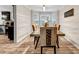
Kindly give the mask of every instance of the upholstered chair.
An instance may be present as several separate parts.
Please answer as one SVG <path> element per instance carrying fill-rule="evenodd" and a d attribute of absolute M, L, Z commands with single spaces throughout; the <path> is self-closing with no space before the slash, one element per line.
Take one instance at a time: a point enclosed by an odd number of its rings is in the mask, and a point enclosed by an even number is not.
<path fill-rule="evenodd" d="M 57 28 L 55 27 L 40 27 L 40 37 L 39 44 L 41 47 L 41 54 L 44 47 L 53 47 L 54 49 L 54 53 L 56 53 L 56 36 Z"/>

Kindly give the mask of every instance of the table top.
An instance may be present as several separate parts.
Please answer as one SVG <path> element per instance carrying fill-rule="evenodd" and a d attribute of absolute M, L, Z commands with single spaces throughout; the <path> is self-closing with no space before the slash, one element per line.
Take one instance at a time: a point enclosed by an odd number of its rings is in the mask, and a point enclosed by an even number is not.
<path fill-rule="evenodd" d="M 40 36 L 40 31 L 35 31 L 33 32 L 32 32 L 31 36 Z M 57 35 L 60 36 L 65 36 L 65 34 L 63 32 L 59 31 L 57 31 Z"/>
<path fill-rule="evenodd" d="M 65 36 L 65 34 L 63 32 L 59 31 L 57 31 L 57 35 L 60 36 Z"/>

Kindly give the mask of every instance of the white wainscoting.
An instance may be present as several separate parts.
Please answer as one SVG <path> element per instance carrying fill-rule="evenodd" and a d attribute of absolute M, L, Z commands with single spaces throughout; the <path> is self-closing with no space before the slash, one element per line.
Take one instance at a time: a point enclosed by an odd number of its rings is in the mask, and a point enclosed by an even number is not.
<path fill-rule="evenodd" d="M 79 6 L 74 5 L 76 6 L 72 5 L 70 6 L 63 6 L 65 7 L 61 10 L 60 11 L 59 16 L 60 14 L 59 18 L 60 16 L 60 21 L 59 22 L 61 25 L 61 31 L 65 33 L 67 35 L 65 36 L 67 40 L 68 40 L 74 44 L 72 45 L 74 45 L 79 48 Z M 68 11 L 69 10 L 71 9 L 74 8 L 74 16 L 72 16 L 64 18 L 64 12 Z M 75 43 L 73 43 L 73 42 L 74 42 Z"/>
<path fill-rule="evenodd" d="M 20 42 L 22 40 L 32 32 L 32 28 L 31 19 L 31 10 L 22 5 L 17 5 L 16 8 L 16 33 L 17 31 L 16 36 L 16 42 Z"/>

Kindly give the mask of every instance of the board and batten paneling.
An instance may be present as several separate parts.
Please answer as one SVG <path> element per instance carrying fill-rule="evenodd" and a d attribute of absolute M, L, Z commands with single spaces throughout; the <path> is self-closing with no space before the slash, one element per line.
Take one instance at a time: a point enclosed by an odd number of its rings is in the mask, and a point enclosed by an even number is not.
<path fill-rule="evenodd" d="M 18 5 L 17 7 L 16 5 L 16 42 L 20 42 L 22 40 L 32 32 L 32 28 L 31 19 L 31 10 L 22 5 Z"/>
<path fill-rule="evenodd" d="M 79 6 L 78 5 L 74 5 L 68 6 L 69 5 L 65 6 L 64 7 L 61 11 L 60 9 L 59 16 L 60 21 L 59 22 L 61 26 L 61 31 L 65 33 L 66 34 L 65 38 L 68 40 L 74 45 L 79 48 Z M 71 9 L 74 8 L 74 16 L 72 16 L 64 18 L 64 12 L 68 11 L 69 10 Z"/>

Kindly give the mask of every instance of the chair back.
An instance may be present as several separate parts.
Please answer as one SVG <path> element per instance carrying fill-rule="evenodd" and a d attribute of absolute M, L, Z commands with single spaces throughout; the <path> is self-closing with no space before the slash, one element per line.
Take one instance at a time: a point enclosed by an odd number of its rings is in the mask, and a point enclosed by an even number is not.
<path fill-rule="evenodd" d="M 50 46 L 54 45 L 55 47 L 56 43 L 56 38 L 57 28 L 55 27 L 40 27 L 40 40 L 39 41 L 41 46 Z"/>
<path fill-rule="evenodd" d="M 32 27 L 33 31 L 35 31 L 35 26 L 33 24 Z"/>
<path fill-rule="evenodd" d="M 59 31 L 61 26 L 62 25 L 56 24 L 55 23 L 55 27 L 57 27 L 57 31 Z"/>
<path fill-rule="evenodd" d="M 60 25 L 58 25 L 58 30 L 60 30 Z"/>

